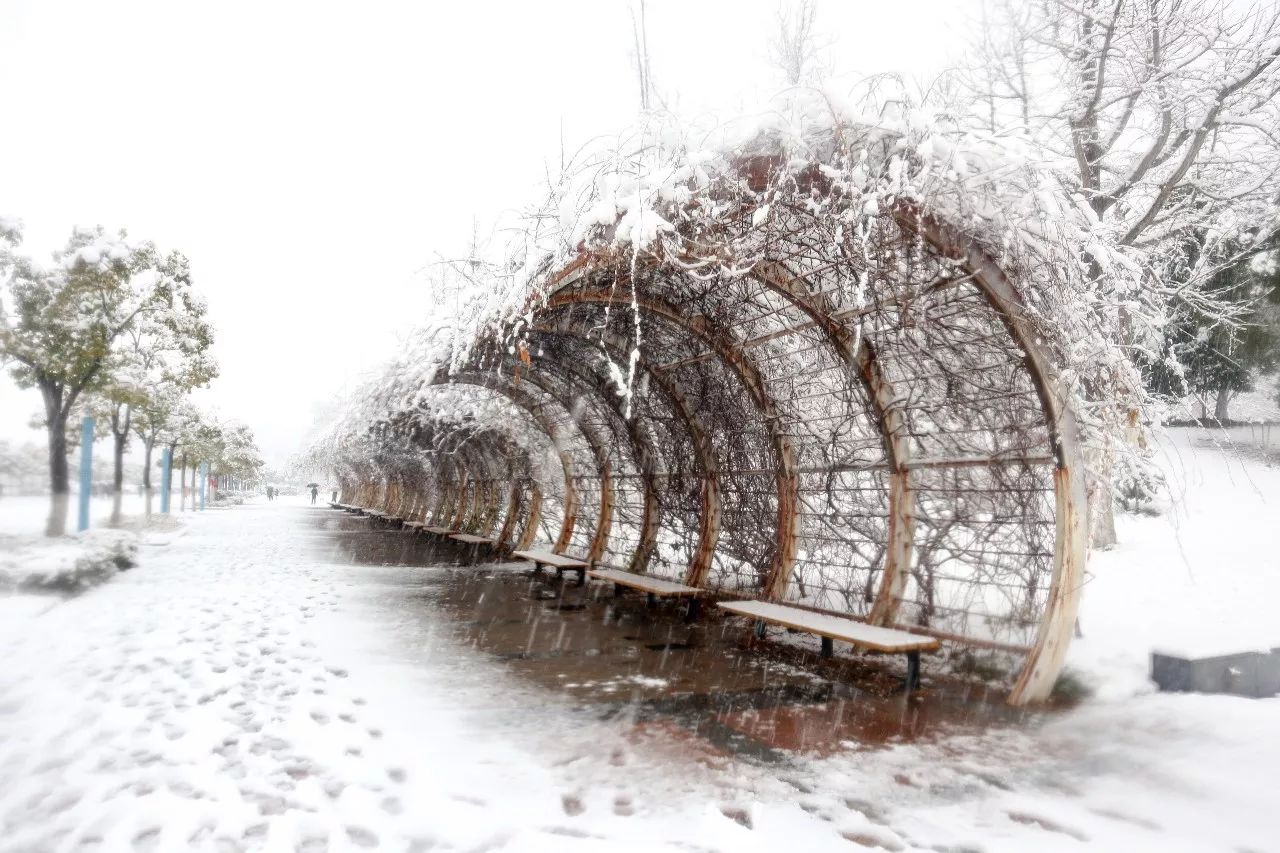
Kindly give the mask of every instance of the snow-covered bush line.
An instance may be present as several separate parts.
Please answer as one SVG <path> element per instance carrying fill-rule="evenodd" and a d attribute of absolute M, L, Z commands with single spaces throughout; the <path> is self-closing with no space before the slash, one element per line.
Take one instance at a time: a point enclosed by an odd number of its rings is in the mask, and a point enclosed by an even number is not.
<path fill-rule="evenodd" d="M 22 541 L 17 546 L 0 555 L 0 590 L 35 591 L 78 591 L 105 581 L 118 571 L 135 565 L 140 542 L 136 534 L 121 530 L 92 530 L 76 535 L 50 539 L 34 539 Z"/>

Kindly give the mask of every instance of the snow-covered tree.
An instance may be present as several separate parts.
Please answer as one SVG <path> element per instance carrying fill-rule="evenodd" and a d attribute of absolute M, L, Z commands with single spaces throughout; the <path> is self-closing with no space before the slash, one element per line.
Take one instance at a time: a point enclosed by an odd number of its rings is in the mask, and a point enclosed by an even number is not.
<path fill-rule="evenodd" d="M 776 14 L 776 27 L 769 41 L 769 53 L 771 62 L 781 73 L 786 83 L 793 86 L 816 84 L 829 70 L 829 65 L 823 54 L 824 45 L 818 33 L 818 5 L 816 0 L 797 0 L 793 4 L 780 6 Z"/>
<path fill-rule="evenodd" d="M 124 232 L 112 236 L 101 229 L 75 229 L 65 247 L 54 254 L 50 267 L 5 249 L 4 256 L 3 312 L 0 316 L 0 353 L 20 387 L 38 387 L 43 397 L 49 446 L 50 482 L 56 508 L 69 492 L 66 429 L 70 413 L 85 394 L 102 388 L 110 377 L 110 369 L 125 335 L 143 316 L 165 309 L 173 285 L 164 274 L 157 274 L 158 256 L 152 243 L 130 241 Z M 54 535 L 62 533 L 59 511 L 52 514 L 49 532 Z"/>
<path fill-rule="evenodd" d="M 1280 8 L 1244 8 L 1214 0 L 1040 0 L 1025 4 L 1004 0 L 984 19 L 980 44 L 964 76 L 971 99 L 958 112 L 998 135 L 1020 135 L 1057 164 L 1060 180 L 1094 221 L 1095 232 L 1126 252 L 1148 272 L 1136 290 L 1128 280 L 1106 292 L 1109 270 L 1095 258 L 1086 259 L 1107 296 L 1102 309 L 1114 312 L 1125 344 L 1137 361 L 1155 362 L 1169 356 L 1159 335 L 1146 337 L 1140 332 L 1194 317 L 1211 327 L 1240 325 L 1248 309 L 1214 281 L 1223 272 L 1249 260 L 1280 224 Z M 1104 545 L 1114 540 L 1105 486 L 1109 460 L 1099 461 L 1102 495 L 1096 503 L 1095 541 Z M 1098 388 L 1094 399 L 1105 400 L 1107 390 Z M 1138 314 L 1155 322 L 1137 322 Z"/>
<path fill-rule="evenodd" d="M 202 297 L 192 287 L 188 260 L 176 251 L 157 263 L 157 276 L 162 287 L 156 309 L 146 312 L 126 331 L 114 359 L 109 379 L 99 393 L 102 418 L 113 435 L 114 489 L 118 496 L 123 487 L 123 459 L 131 434 L 136 432 L 144 443 L 143 487 L 150 488 L 150 469 L 155 442 L 186 393 L 206 384 L 218 374 L 210 352 L 214 332 L 205 318 L 206 306 Z"/>

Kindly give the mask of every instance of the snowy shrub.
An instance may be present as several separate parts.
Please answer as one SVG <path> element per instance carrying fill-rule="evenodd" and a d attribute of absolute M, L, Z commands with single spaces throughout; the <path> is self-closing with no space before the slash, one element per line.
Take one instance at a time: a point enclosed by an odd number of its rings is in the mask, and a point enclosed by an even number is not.
<path fill-rule="evenodd" d="M 1117 456 L 1114 469 L 1115 497 L 1119 508 L 1131 513 L 1157 514 L 1154 503 L 1165 488 L 1164 478 L 1159 468 L 1146 457 L 1136 454 L 1123 453 Z"/>
<path fill-rule="evenodd" d="M 1073 670 L 1067 669 L 1060 674 L 1054 685 L 1052 695 L 1055 700 L 1070 703 L 1075 703 L 1087 699 L 1093 694 L 1093 690 L 1088 683 Z"/>
<path fill-rule="evenodd" d="M 124 530 L 104 529 L 96 529 L 77 534 L 76 538 L 94 550 L 108 555 L 118 569 L 126 569 L 135 566 L 139 547 L 139 540 L 136 534 Z"/>
<path fill-rule="evenodd" d="M 135 565 L 138 548 L 137 535 L 117 530 L 96 530 L 73 536 L 51 539 L 28 540 L 0 556 L 0 589 L 26 591 L 32 590 L 69 592 L 84 589 L 107 580 L 119 570 Z"/>

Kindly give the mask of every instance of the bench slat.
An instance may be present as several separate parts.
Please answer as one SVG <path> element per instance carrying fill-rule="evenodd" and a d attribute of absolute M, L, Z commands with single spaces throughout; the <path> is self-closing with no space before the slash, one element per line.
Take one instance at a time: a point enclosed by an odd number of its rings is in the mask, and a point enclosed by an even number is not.
<path fill-rule="evenodd" d="M 613 569 L 597 569 L 588 571 L 588 576 L 594 578 L 645 591 L 656 596 L 682 597 L 699 595 L 703 591 L 697 588 L 666 580 Z"/>
<path fill-rule="evenodd" d="M 585 568 L 589 564 L 585 561 L 553 553 L 549 551 L 514 551 L 512 556 L 524 559 L 529 561 L 559 568 Z"/>
<path fill-rule="evenodd" d="M 819 613 L 769 602 L 750 601 L 719 602 L 719 607 L 730 612 L 864 647 L 888 653 L 901 653 L 937 649 L 940 642 L 935 638 L 914 634 L 904 631 L 870 625 L 848 618 Z"/>
<path fill-rule="evenodd" d="M 456 532 L 449 528 L 437 526 L 430 526 L 425 528 L 426 531 L 438 535 L 450 535 Z"/>
<path fill-rule="evenodd" d="M 457 534 L 452 534 L 449 538 L 468 544 L 492 544 L 494 540 L 481 536 L 459 533 Z"/>

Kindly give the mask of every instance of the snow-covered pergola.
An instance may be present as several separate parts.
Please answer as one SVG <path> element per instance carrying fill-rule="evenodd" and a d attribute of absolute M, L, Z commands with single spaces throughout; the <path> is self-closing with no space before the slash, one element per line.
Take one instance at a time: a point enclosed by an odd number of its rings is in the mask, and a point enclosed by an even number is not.
<path fill-rule="evenodd" d="M 394 369 L 333 452 L 344 501 L 496 538 L 504 549 L 536 543 L 603 566 L 675 580 L 719 594 L 782 602 L 939 637 L 959 668 L 978 652 L 1007 662 L 1014 705 L 1050 695 L 1073 630 L 1086 557 L 1086 489 L 1075 388 L 1107 366 L 1073 272 L 1086 245 L 1032 168 L 999 160 L 988 143 L 964 148 L 938 130 L 841 120 L 796 136 L 767 131 L 708 155 L 667 143 L 599 159 L 559 189 L 548 206 L 556 229 L 531 224 L 527 242 L 493 273 L 495 298 L 443 349 Z"/>

